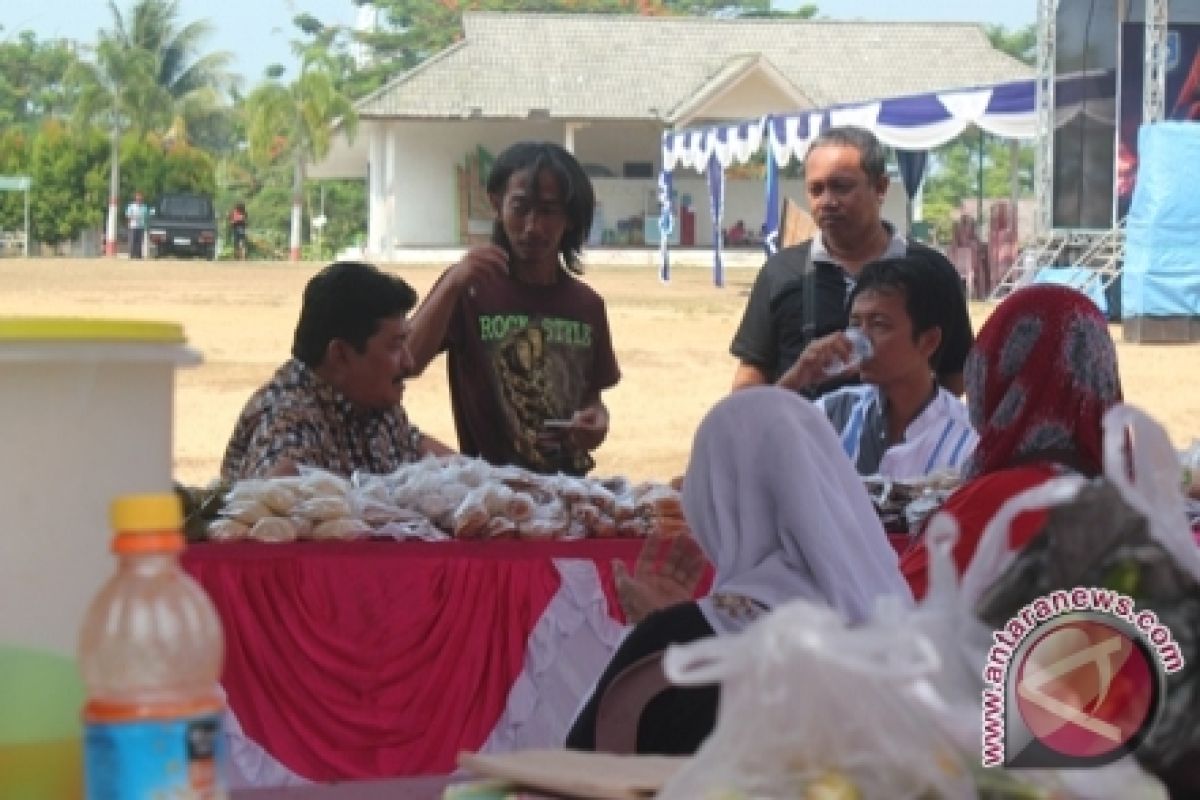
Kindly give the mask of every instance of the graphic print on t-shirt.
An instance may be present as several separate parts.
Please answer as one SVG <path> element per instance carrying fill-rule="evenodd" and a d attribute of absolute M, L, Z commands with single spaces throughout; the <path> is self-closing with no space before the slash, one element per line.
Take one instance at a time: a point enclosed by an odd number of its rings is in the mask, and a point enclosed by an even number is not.
<path fill-rule="evenodd" d="M 586 472 L 593 465 L 590 456 L 584 451 L 539 444 L 538 435 L 546 431 L 546 420 L 569 419 L 579 407 L 587 389 L 585 378 L 592 356 L 592 327 L 579 321 L 550 317 L 531 319 L 525 315 L 479 316 L 480 337 L 490 352 L 495 388 L 514 451 L 521 459 L 540 471 Z"/>

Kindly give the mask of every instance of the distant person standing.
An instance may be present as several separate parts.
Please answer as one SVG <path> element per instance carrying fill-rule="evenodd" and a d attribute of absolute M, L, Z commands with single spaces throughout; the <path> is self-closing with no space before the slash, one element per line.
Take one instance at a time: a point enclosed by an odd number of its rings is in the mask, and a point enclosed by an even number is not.
<path fill-rule="evenodd" d="M 235 259 L 240 260 L 245 260 L 247 252 L 247 223 L 248 219 L 244 202 L 238 201 L 230 212 L 228 219 L 229 227 L 233 244 Z"/>
<path fill-rule="evenodd" d="M 148 208 L 144 202 L 142 192 L 135 192 L 133 201 L 127 205 L 125 213 L 129 234 L 129 252 L 130 258 L 142 259 L 144 255 L 145 234 L 148 212 Z"/>

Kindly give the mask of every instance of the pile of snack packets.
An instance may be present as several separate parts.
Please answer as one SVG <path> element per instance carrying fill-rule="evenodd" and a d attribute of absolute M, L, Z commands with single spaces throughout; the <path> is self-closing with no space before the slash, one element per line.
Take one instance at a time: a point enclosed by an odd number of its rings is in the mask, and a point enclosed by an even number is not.
<path fill-rule="evenodd" d="M 656 482 L 635 484 L 621 477 L 605 479 L 539 475 L 516 467 L 496 467 L 477 459 L 452 456 L 426 459 L 404 466 L 389 475 L 356 474 L 348 479 L 321 470 L 304 469 L 299 476 L 243 480 L 228 488 L 216 518 L 208 523 L 206 539 L 221 541 L 250 539 L 273 542 L 342 539 L 375 536 L 436 541 L 451 539 L 569 539 L 648 536 L 651 532 L 674 536 L 686 530 L 677 490 Z"/>

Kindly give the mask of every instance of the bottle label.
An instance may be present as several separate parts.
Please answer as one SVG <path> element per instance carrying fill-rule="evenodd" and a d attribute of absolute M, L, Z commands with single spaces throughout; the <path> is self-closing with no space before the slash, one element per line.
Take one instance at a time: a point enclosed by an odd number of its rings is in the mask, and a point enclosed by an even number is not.
<path fill-rule="evenodd" d="M 91 722 L 85 726 L 84 749 L 85 780 L 88 800 L 138 800 L 157 797 L 190 798 L 197 800 L 218 800 L 227 797 L 222 776 L 224 757 L 224 742 L 219 712 L 184 717 L 116 722 Z"/>

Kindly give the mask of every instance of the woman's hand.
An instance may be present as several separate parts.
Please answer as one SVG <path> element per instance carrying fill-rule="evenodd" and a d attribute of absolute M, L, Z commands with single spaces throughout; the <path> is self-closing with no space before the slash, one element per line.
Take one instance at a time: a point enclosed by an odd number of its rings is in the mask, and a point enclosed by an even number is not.
<path fill-rule="evenodd" d="M 692 600 L 708 560 L 697 543 L 689 536 L 664 537 L 653 533 L 646 541 L 635 563 L 632 576 L 622 561 L 614 560 L 613 569 L 618 599 L 628 621 L 636 624 L 652 613 L 676 604 Z"/>

